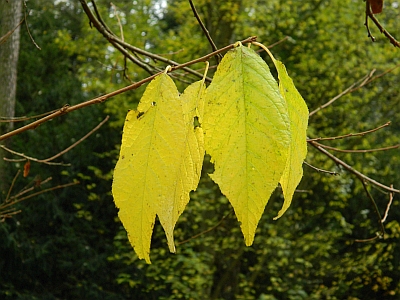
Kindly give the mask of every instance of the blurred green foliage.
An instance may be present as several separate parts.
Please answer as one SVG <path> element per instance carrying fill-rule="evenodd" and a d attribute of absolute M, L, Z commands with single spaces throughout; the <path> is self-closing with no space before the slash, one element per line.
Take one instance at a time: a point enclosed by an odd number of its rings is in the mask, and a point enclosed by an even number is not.
<path fill-rule="evenodd" d="M 18 204 L 22 212 L 0 224 L 0 299 L 329 299 L 398 299 L 400 293 L 399 202 L 396 194 L 385 225 L 386 237 L 370 243 L 355 243 L 355 239 L 371 238 L 379 229 L 377 216 L 360 182 L 310 146 L 307 161 L 316 167 L 339 172 L 341 176 L 332 176 L 304 166 L 305 174 L 291 208 L 280 220 L 272 221 L 284 200 L 278 188 L 261 218 L 253 247 L 246 247 L 231 206 L 206 174 L 212 172 L 212 165 L 206 160 L 199 186 L 176 228 L 177 255 L 169 254 L 162 228 L 156 224 L 152 242 L 151 265 L 138 260 L 117 217 L 111 194 L 112 171 L 117 159 L 122 127 L 127 110 L 135 108 L 143 88 L 115 97 L 101 104 L 70 113 L 13 138 L 11 148 L 37 158 L 49 157 L 64 149 L 88 132 L 109 114 L 110 121 L 81 144 L 58 159 L 72 166 L 50 166 L 33 162 L 29 177 L 17 179 L 12 195 L 37 178 L 53 178 L 44 188 L 79 180 L 80 185 L 46 193 Z M 218 48 L 255 34 L 263 44 L 271 44 L 290 36 L 271 50 L 283 63 L 312 111 L 373 70 L 378 74 L 400 63 L 399 52 L 372 26 L 377 42 L 369 41 L 364 25 L 364 3 L 360 1 L 287 1 L 243 0 L 219 2 L 208 0 L 193 1 Z M 16 114 L 30 116 L 87 100 L 147 77 L 148 73 L 128 62 L 125 67 L 124 58 L 94 29 L 90 28 L 87 18 L 77 2 L 65 1 L 35 0 L 26 2 L 29 9 L 28 25 L 33 38 L 42 50 L 35 49 L 26 30 L 22 30 Z M 121 23 L 125 41 L 182 63 L 208 53 L 211 49 L 186 1 L 120 0 L 113 7 L 106 1 L 96 1 L 101 14 L 114 32 L 119 33 Z M 310 118 L 309 135 L 313 137 L 333 136 L 371 129 L 391 120 L 392 126 L 369 135 L 329 142 L 331 146 L 347 149 L 377 148 L 399 143 L 400 117 L 399 69 L 338 100 Z M 388 185 L 400 182 L 399 149 L 361 154 L 335 154 L 367 175 Z M 388 30 L 399 38 L 400 19 L 396 0 L 386 0 L 383 14 L 378 16 Z M 383 215 L 390 195 L 368 185 Z M 10 178 L 22 167 L 22 163 L 9 163 Z M 166 66 L 152 60 L 162 69 Z"/>

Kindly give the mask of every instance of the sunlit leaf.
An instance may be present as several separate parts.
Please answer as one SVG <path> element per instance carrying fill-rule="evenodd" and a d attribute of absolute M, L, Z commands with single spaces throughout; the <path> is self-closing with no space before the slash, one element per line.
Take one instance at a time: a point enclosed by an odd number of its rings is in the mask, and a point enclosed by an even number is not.
<path fill-rule="evenodd" d="M 152 232 L 156 215 L 158 215 L 161 223 L 165 230 L 170 250 L 174 253 L 173 231 L 176 221 L 189 200 L 189 192 L 197 187 L 200 175 L 204 151 L 201 129 L 194 127 L 194 120 L 198 98 L 201 94 L 203 88 L 201 83 L 196 83 L 188 88 L 184 95 L 180 97 L 175 85 L 168 75 L 162 74 L 155 78 L 147 87 L 138 107 L 138 111 L 130 111 L 125 122 L 120 155 L 114 174 L 113 189 L 114 200 L 119 210 L 119 216 L 128 233 L 129 239 L 139 258 L 143 258 L 150 264 L 149 252 Z"/>
<path fill-rule="evenodd" d="M 224 57 L 219 66 L 211 84 L 207 89 L 204 113 L 205 149 L 211 156 L 215 169 L 214 173 L 210 175 L 230 201 L 240 222 L 246 245 L 252 245 L 256 228 L 271 194 L 277 186 L 285 168 L 290 144 L 290 125 L 286 104 L 279 91 L 277 83 L 271 74 L 267 65 L 253 50 L 240 46 L 228 52 Z"/>
<path fill-rule="evenodd" d="M 283 63 L 272 58 L 278 72 L 279 84 L 279 89 L 287 104 L 290 119 L 291 139 L 289 155 L 284 172 L 279 182 L 280 182 L 284 196 L 284 203 L 282 208 L 274 219 L 281 217 L 290 206 L 294 192 L 300 181 L 303 175 L 303 170 L 302 165 L 307 153 L 307 137 L 306 133 L 308 122 L 308 108 L 302 97 L 296 88 L 292 80 L 289 76 Z"/>

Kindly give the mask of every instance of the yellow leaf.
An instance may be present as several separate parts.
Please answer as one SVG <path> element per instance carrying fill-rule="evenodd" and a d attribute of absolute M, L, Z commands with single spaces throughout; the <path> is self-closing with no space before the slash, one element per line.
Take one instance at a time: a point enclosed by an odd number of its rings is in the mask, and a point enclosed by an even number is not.
<path fill-rule="evenodd" d="M 160 221 L 166 233 L 169 247 L 171 252 L 175 252 L 175 248 L 173 238 L 173 231 L 176 223 L 190 199 L 189 193 L 197 188 L 200 178 L 204 154 L 204 138 L 202 129 L 199 127 L 194 128 L 194 119 L 196 115 L 196 108 L 201 97 L 205 90 L 204 82 L 198 81 L 189 86 L 184 92 L 180 99 L 182 106 L 181 115 L 176 115 L 173 119 L 183 118 L 184 123 L 179 134 L 179 140 L 174 149 L 175 158 L 168 170 L 172 181 L 169 186 L 166 197 L 163 197 L 157 211 Z M 172 114 L 178 114 L 178 112 L 169 112 Z"/>
<path fill-rule="evenodd" d="M 248 246 L 253 243 L 255 231 L 265 207 L 285 168 L 290 142 L 290 126 L 286 104 L 278 89 L 277 83 L 271 74 L 267 65 L 253 50 L 240 46 L 228 52 L 224 57 L 219 66 L 212 82 L 206 91 L 204 114 L 205 150 L 211 156 L 215 169 L 214 173 L 210 175 L 230 201 L 240 222 L 245 241 Z"/>
<path fill-rule="evenodd" d="M 274 219 L 276 220 L 284 214 L 291 204 L 293 195 L 303 175 L 303 170 L 302 165 L 307 153 L 307 137 L 306 133 L 308 122 L 308 116 L 309 114 L 307 106 L 304 100 L 296 88 L 292 80 L 289 76 L 283 63 L 277 60 L 272 57 L 274 63 L 278 71 L 279 89 L 287 104 L 289 113 L 291 133 L 291 139 L 289 155 L 284 172 L 279 182 L 280 182 L 284 196 L 284 203 L 282 208 Z"/>
<path fill-rule="evenodd" d="M 119 216 L 128 234 L 129 239 L 139 258 L 150 264 L 149 252 L 152 232 L 156 215 L 158 215 L 166 234 L 170 250 L 174 253 L 173 230 L 177 220 L 189 200 L 189 192 L 197 187 L 204 153 L 202 135 L 199 130 L 194 128 L 193 121 L 196 112 L 197 98 L 203 88 L 201 84 L 190 86 L 181 98 L 175 85 L 168 75 L 163 74 L 156 77 L 148 86 L 138 106 L 138 112 L 132 111 L 128 113 L 124 127 L 120 156 L 115 169 L 112 191 L 116 205 L 119 209 Z"/>

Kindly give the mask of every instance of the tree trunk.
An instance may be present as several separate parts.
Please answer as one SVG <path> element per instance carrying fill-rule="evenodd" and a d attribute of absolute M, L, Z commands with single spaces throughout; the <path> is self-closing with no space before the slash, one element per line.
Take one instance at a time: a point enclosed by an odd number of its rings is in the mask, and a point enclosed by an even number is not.
<path fill-rule="evenodd" d="M 9 119 L 14 117 L 17 79 L 17 66 L 20 42 L 20 26 L 18 26 L 22 18 L 22 0 L 0 0 L 0 86 L 0 115 L 1 119 Z M 4 151 L 0 148 L 0 192 L 5 192 L 5 188 L 10 184 L 6 179 L 6 166 L 3 159 L 4 155 Z M 13 127 L 13 122 L 8 123 L 0 122 L 0 135 L 12 129 Z"/>

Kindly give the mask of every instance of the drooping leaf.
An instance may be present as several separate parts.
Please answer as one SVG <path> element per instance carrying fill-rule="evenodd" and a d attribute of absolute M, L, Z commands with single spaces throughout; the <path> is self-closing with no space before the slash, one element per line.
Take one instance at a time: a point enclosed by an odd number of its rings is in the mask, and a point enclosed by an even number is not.
<path fill-rule="evenodd" d="M 156 214 L 158 216 L 166 234 L 170 250 L 174 253 L 173 231 L 176 221 L 189 200 L 189 192 L 197 186 L 199 180 L 204 151 L 201 131 L 194 128 L 193 121 L 196 112 L 197 98 L 201 92 L 202 85 L 191 86 L 181 99 L 175 85 L 168 75 L 163 74 L 156 77 L 148 86 L 138 106 L 138 111 L 129 111 L 124 127 L 120 156 L 114 172 L 114 178 L 112 190 L 116 205 L 119 209 L 119 216 L 128 233 L 129 239 L 139 258 L 143 258 L 149 263 L 150 242 Z"/>
<path fill-rule="evenodd" d="M 180 99 L 182 106 L 182 115 L 184 123 L 181 134 L 179 143 L 175 145 L 175 161 L 169 170 L 171 178 L 173 181 L 167 192 L 166 197 L 163 197 L 158 209 L 157 214 L 166 233 L 169 247 L 171 252 L 175 252 L 175 248 L 173 238 L 173 231 L 176 223 L 180 215 L 181 215 L 190 199 L 189 193 L 197 188 L 200 178 L 204 154 L 204 135 L 201 127 L 195 126 L 196 108 L 205 90 L 204 82 L 198 81 L 186 88 Z"/>
<path fill-rule="evenodd" d="M 283 63 L 271 57 L 275 65 L 278 72 L 279 85 L 279 89 L 287 104 L 289 114 L 290 122 L 291 141 L 289 155 L 284 172 L 279 182 L 280 182 L 284 196 L 284 203 L 282 208 L 274 219 L 281 217 L 284 214 L 291 204 L 293 195 L 303 175 L 303 170 L 302 165 L 307 153 L 307 137 L 306 133 L 309 113 L 306 103 L 296 88 L 292 80 L 289 76 Z"/>
<path fill-rule="evenodd" d="M 271 194 L 276 187 L 285 169 L 290 142 L 290 125 L 286 104 L 279 91 L 277 83 L 271 74 L 267 65 L 253 50 L 240 46 L 228 52 L 222 60 L 206 93 L 204 114 L 205 148 L 214 163 L 215 171 L 210 175 L 230 201 L 240 222 L 246 245 L 252 245 L 256 228 Z"/>

